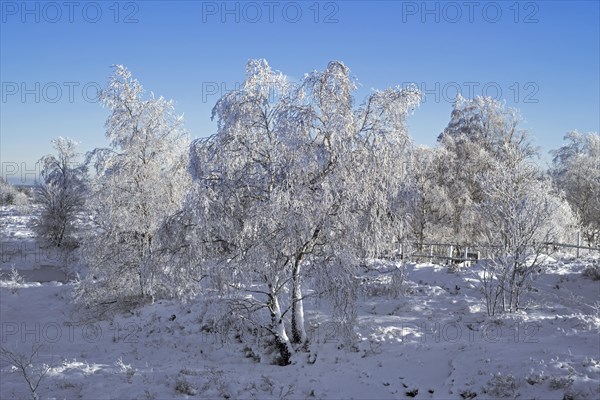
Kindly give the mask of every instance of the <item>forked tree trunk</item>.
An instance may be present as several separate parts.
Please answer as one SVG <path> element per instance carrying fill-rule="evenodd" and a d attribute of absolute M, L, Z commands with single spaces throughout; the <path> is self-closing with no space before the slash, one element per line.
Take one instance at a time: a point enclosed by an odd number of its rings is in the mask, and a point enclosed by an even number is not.
<path fill-rule="evenodd" d="M 304 324 L 304 315 L 302 294 L 301 285 L 301 258 L 297 257 L 293 267 L 292 286 L 292 302 L 291 306 L 292 316 L 291 326 L 292 332 L 292 343 L 307 343 L 307 336 Z"/>
<path fill-rule="evenodd" d="M 287 335 L 280 308 L 277 296 L 271 288 L 271 292 L 269 295 L 268 303 L 271 319 L 271 332 L 274 337 L 274 343 L 279 355 L 278 363 L 281 365 L 289 365 L 291 361 L 292 349 L 290 341 Z"/>

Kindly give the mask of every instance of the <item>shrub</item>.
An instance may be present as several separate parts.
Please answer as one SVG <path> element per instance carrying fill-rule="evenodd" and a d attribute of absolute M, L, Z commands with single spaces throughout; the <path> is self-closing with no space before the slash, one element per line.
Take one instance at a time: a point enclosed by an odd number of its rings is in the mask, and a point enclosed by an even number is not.
<path fill-rule="evenodd" d="M 596 281 L 600 280 L 600 265 L 596 262 L 592 263 L 594 264 L 589 265 L 582 271 L 582 275 L 587 278 L 592 279 L 590 280 Z"/>
<path fill-rule="evenodd" d="M 494 398 L 513 398 L 517 395 L 516 391 L 519 385 L 518 380 L 514 376 L 510 375 L 505 375 L 499 374 L 493 376 L 493 378 L 487 383 L 483 389 L 483 392 L 490 396 Z"/>
<path fill-rule="evenodd" d="M 176 380 L 175 389 L 176 391 L 183 394 L 192 396 L 197 394 L 197 390 L 192 386 L 193 385 L 183 378 L 179 378 Z"/>

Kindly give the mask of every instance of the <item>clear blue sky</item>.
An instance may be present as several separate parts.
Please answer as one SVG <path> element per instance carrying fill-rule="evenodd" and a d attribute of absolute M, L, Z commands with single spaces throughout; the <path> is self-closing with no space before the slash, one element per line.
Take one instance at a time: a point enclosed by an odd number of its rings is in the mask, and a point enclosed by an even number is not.
<path fill-rule="evenodd" d="M 35 161 L 51 150 L 50 140 L 58 136 L 69 136 L 81 142 L 81 152 L 107 145 L 104 135 L 104 123 L 108 113 L 94 100 L 96 88 L 106 84 L 113 64 L 125 64 L 149 91 L 175 100 L 177 112 L 183 113 L 192 138 L 214 134 L 215 124 L 209 120 L 211 109 L 221 92 L 235 88 L 244 78 L 244 67 L 249 58 L 265 58 L 276 69 L 294 78 L 316 69 L 323 69 L 331 59 L 344 61 L 361 83 L 356 102 L 361 102 L 369 91 L 414 81 L 426 91 L 426 100 L 408 122 L 414 143 L 432 145 L 449 120 L 452 100 L 458 87 L 465 97 L 485 94 L 506 99 L 508 105 L 519 108 L 533 137 L 544 153 L 559 146 L 568 130 L 599 131 L 600 1 L 476 2 L 346 1 L 258 1 L 254 2 L 186 1 L 87 2 L 28 2 L 0 1 L 1 160 L 4 176 L 13 177 L 15 168 L 33 170 Z"/>

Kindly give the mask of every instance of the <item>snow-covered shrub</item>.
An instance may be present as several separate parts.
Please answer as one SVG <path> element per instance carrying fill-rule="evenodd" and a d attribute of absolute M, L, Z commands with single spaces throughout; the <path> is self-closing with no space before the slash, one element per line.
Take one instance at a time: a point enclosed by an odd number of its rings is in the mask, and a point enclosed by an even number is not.
<path fill-rule="evenodd" d="M 10 350 L 0 345 L 0 359 L 12 366 L 13 369 L 22 376 L 26 383 L 33 400 L 38 400 L 40 397 L 38 391 L 40 385 L 47 375 L 55 366 L 52 361 L 50 364 L 38 362 L 39 352 L 42 346 L 39 344 L 33 344 L 30 353 L 22 353 Z"/>
<path fill-rule="evenodd" d="M 595 358 L 588 357 L 586 356 L 582 361 L 581 365 L 584 367 L 591 367 L 596 368 L 600 367 L 600 361 L 593 359 Z"/>
<path fill-rule="evenodd" d="M 247 330 L 255 328 L 254 323 L 257 323 L 259 327 L 263 322 L 255 319 L 252 321 L 246 319 L 250 310 L 246 307 L 251 307 L 251 303 L 242 301 L 236 298 L 216 298 L 207 300 L 207 306 L 205 311 L 199 319 L 200 328 L 203 333 L 208 334 L 220 345 L 228 344 L 231 339 L 231 335 L 239 334 L 245 337 Z"/>
<path fill-rule="evenodd" d="M 2 177 L 0 177 L 0 206 L 4 206 L 13 205 L 18 206 L 23 212 L 30 205 L 32 196 L 29 188 L 22 187 L 18 187 L 11 185 Z"/>
<path fill-rule="evenodd" d="M 467 389 L 460 391 L 459 394 L 460 395 L 462 399 L 469 400 L 473 399 L 473 398 L 477 397 L 477 393 L 471 390 Z"/>
<path fill-rule="evenodd" d="M 189 382 L 183 377 L 179 377 L 176 379 L 175 386 L 175 391 L 182 394 L 191 396 L 195 396 L 198 392 L 198 390 Z"/>
<path fill-rule="evenodd" d="M 481 231 L 492 252 L 490 259 L 481 263 L 483 270 L 479 276 L 487 312 L 490 316 L 500 313 L 517 311 L 521 305 L 521 296 L 528 287 L 528 282 L 534 278 L 543 267 L 543 254 L 547 243 L 560 240 L 565 233 L 565 228 L 573 225 L 573 216 L 569 206 L 562 198 L 553 191 L 549 181 L 539 178 L 539 172 L 528 163 L 515 163 L 510 169 L 507 165 L 481 176 L 482 200 L 477 209 L 485 223 L 481 223 Z"/>
<path fill-rule="evenodd" d="M 592 280 L 596 281 L 600 280 L 600 264 L 596 261 L 593 262 L 593 263 L 585 267 L 585 268 L 582 272 L 582 276 L 583 276 Z"/>
<path fill-rule="evenodd" d="M 492 379 L 487 382 L 483 388 L 483 392 L 489 396 L 493 398 L 515 398 L 517 395 L 517 390 L 520 384 L 517 378 L 510 374 L 506 375 L 503 375 L 500 373 L 493 375 Z"/>
<path fill-rule="evenodd" d="M 404 289 L 404 284 L 406 279 L 406 275 L 405 266 L 398 266 L 392 273 L 390 285 L 390 293 L 393 298 L 398 298 L 403 293 Z"/>
<path fill-rule="evenodd" d="M 266 393 L 270 396 L 275 396 L 280 399 L 287 399 L 294 394 L 294 387 L 292 384 L 284 385 L 277 385 L 275 381 L 269 377 L 261 374 L 261 382 L 258 388 L 262 391 Z M 274 390 L 278 386 L 280 390 Z"/>
<path fill-rule="evenodd" d="M 447 272 L 453 274 L 457 274 L 463 270 L 465 266 L 464 263 L 450 263 L 447 268 Z"/>
<path fill-rule="evenodd" d="M 5 177 L 0 176 L 0 206 L 11 205 L 15 204 L 16 196 L 17 198 L 18 191 L 3 178 Z"/>
<path fill-rule="evenodd" d="M 361 285 L 361 289 L 363 296 L 370 297 L 385 297 L 398 298 L 403 292 L 403 286 L 405 279 L 405 266 L 394 262 L 388 263 L 381 261 L 376 261 L 374 265 L 364 265 L 364 272 L 360 277 Z"/>
<path fill-rule="evenodd" d="M 565 389 L 569 387 L 573 384 L 574 380 L 571 376 L 552 376 L 549 380 L 549 385 L 550 389 L 555 390 Z"/>
<path fill-rule="evenodd" d="M 122 357 L 120 357 L 116 360 L 115 365 L 117 368 L 117 372 L 125 375 L 125 378 L 130 385 L 132 382 L 133 377 L 136 373 L 136 369 L 131 366 L 131 364 L 125 364 L 123 361 Z"/>
<path fill-rule="evenodd" d="M 42 182 L 35 187 L 35 202 L 41 206 L 41 214 L 35 225 L 35 230 L 42 243 L 59 247 L 64 245 L 72 247 L 79 245 L 76 237 L 77 223 L 77 215 L 83 211 L 86 193 L 86 166 L 75 164 L 78 155 L 76 151 L 77 143 L 71 139 L 60 137 L 52 142 L 57 154 L 44 156 L 40 161 L 42 168 L 41 172 Z"/>
<path fill-rule="evenodd" d="M 591 385 L 584 379 L 577 379 L 572 382 L 564 391 L 563 398 L 565 400 L 574 400 L 593 399 L 597 399 L 600 394 L 600 387 Z"/>
<path fill-rule="evenodd" d="M 211 398 L 218 398 L 229 399 L 231 396 L 225 376 L 224 371 L 220 369 L 216 368 L 205 368 L 202 372 L 201 376 L 205 382 L 200 386 L 200 391 L 204 397 Z"/>
<path fill-rule="evenodd" d="M 137 308 L 149 302 L 149 299 L 138 294 L 125 294 L 118 291 L 111 283 L 104 280 L 97 280 L 94 275 L 90 275 L 83 279 L 76 279 L 73 283 L 73 287 L 72 296 L 80 312 L 94 319 L 110 317 L 119 314 L 130 314 Z"/>
<path fill-rule="evenodd" d="M 18 293 L 21 286 L 24 282 L 23 278 L 13 266 L 10 272 L 7 276 L 1 276 L 4 281 L 5 279 L 5 284 L 10 290 L 12 294 Z"/>
<path fill-rule="evenodd" d="M 533 372 L 529 374 L 526 378 L 526 382 L 531 385 L 534 385 L 539 384 L 543 382 L 549 378 L 544 374 L 543 370 L 542 372 Z"/>

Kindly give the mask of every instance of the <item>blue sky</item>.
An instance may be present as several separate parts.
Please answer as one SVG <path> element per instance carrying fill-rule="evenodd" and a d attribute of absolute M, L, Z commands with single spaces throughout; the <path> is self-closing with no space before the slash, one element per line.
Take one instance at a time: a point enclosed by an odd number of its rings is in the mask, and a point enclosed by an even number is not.
<path fill-rule="evenodd" d="M 508 105 L 521 109 L 527 128 L 544 153 L 559 146 L 567 130 L 599 131 L 600 87 L 600 2 L 510 1 L 437 2 L 433 1 L 257 1 L 253 2 L 191 1 L 121 1 L 27 2 L 2 0 L 0 12 L 0 71 L 1 91 L 0 152 L 3 176 L 11 178 L 35 174 L 35 161 L 52 150 L 50 141 L 57 136 L 69 136 L 81 142 L 81 152 L 108 145 L 103 132 L 108 112 L 95 101 L 96 88 L 106 85 L 113 64 L 125 64 L 148 91 L 174 100 L 177 112 L 185 114 L 186 126 L 193 138 L 213 134 L 216 124 L 210 121 L 210 110 L 222 92 L 235 88 L 244 78 L 244 67 L 249 58 L 264 58 L 275 68 L 295 79 L 315 69 L 323 69 L 330 60 L 343 60 L 361 84 L 355 96 L 359 104 L 371 90 L 414 82 L 426 92 L 425 101 L 409 120 L 410 134 L 416 144 L 432 145 L 449 120 L 452 101 L 458 89 L 464 96 L 485 95 L 505 99 Z"/>

